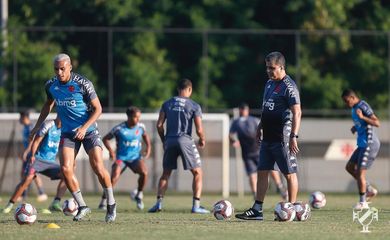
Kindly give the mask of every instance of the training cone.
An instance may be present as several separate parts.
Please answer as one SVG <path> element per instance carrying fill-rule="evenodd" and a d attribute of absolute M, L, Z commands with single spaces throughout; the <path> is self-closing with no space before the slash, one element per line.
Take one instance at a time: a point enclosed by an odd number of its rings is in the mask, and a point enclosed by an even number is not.
<path fill-rule="evenodd" d="M 45 227 L 48 228 L 52 229 L 56 229 L 60 228 L 60 226 L 54 223 L 50 223 Z"/>

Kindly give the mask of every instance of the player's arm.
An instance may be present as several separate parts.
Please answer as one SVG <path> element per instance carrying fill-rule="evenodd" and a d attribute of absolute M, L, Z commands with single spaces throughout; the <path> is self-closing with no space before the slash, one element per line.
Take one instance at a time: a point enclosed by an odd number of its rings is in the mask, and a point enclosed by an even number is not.
<path fill-rule="evenodd" d="M 380 122 L 376 115 L 374 114 L 369 115 L 371 116 L 364 116 L 364 115 L 361 109 L 357 109 L 356 112 L 357 116 L 368 124 L 369 124 L 376 127 L 380 127 Z"/>
<path fill-rule="evenodd" d="M 31 147 L 31 164 L 34 163 L 35 159 L 35 155 L 41 143 L 44 138 L 44 136 L 39 136 L 39 134 L 37 134 L 32 142 Z"/>
<path fill-rule="evenodd" d="M 199 145 L 202 149 L 205 145 L 205 137 L 202 124 L 202 120 L 200 116 L 195 116 L 194 121 L 196 129 L 196 133 L 199 138 Z"/>
<path fill-rule="evenodd" d="M 29 141 L 29 143 L 27 147 L 24 151 L 22 155 L 22 160 L 25 161 L 27 160 L 27 156 L 28 154 L 31 150 L 32 145 L 33 141 Z"/>
<path fill-rule="evenodd" d="M 163 144 L 165 141 L 164 124 L 164 123 L 166 119 L 165 113 L 162 111 L 160 111 L 158 119 L 156 125 L 157 130 L 160 138 Z"/>
<path fill-rule="evenodd" d="M 257 127 L 256 134 L 256 138 L 257 142 L 261 142 L 262 136 L 262 123 L 261 118 L 260 120 Z"/>
<path fill-rule="evenodd" d="M 31 130 L 29 138 L 30 138 L 30 141 L 32 141 L 36 133 L 39 129 L 43 122 L 51 111 L 54 105 L 54 99 L 48 98 L 41 109 L 39 117 L 33 129 Z"/>
<path fill-rule="evenodd" d="M 290 139 L 290 143 L 289 148 L 290 146 L 290 150 L 293 154 L 297 154 L 299 151 L 298 145 L 297 142 L 297 137 L 292 137 L 294 136 L 298 136 L 299 128 L 300 130 L 301 116 L 301 105 L 299 104 L 295 104 L 290 107 L 293 117 L 292 115 L 292 127 Z"/>
<path fill-rule="evenodd" d="M 142 136 L 144 142 L 146 146 L 145 152 L 144 153 L 144 157 L 143 155 L 144 159 L 145 159 L 149 158 L 151 151 L 151 143 L 150 138 L 146 132 L 144 132 L 144 134 Z"/>
<path fill-rule="evenodd" d="M 111 148 L 110 140 L 115 137 L 114 136 L 112 133 L 109 133 L 105 135 L 102 140 L 109 153 L 109 155 L 114 162 L 116 159 L 116 154 L 112 147 Z"/>

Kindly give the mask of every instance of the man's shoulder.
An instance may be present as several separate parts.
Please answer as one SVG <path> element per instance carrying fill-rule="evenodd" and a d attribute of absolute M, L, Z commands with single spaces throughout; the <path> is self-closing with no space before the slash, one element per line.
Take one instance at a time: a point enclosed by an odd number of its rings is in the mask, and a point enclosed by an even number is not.
<path fill-rule="evenodd" d="M 49 87 L 58 81 L 57 78 L 58 77 L 54 77 L 46 81 L 45 86 L 48 87 Z"/>

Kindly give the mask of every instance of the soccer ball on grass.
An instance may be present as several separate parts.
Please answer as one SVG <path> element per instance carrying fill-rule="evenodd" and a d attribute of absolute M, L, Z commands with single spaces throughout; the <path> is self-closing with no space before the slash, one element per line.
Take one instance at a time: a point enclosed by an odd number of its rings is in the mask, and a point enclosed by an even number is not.
<path fill-rule="evenodd" d="M 77 214 L 78 210 L 78 203 L 72 198 L 65 200 L 62 206 L 63 212 L 66 216 L 75 216 Z"/>
<path fill-rule="evenodd" d="M 326 199 L 325 195 L 321 192 L 320 191 L 316 191 L 310 194 L 309 202 L 312 208 L 319 209 L 325 206 L 326 204 Z"/>
<path fill-rule="evenodd" d="M 221 200 L 217 202 L 216 202 L 213 207 L 213 214 L 217 220 L 228 220 L 233 215 L 234 211 L 234 209 L 231 203 L 227 200 Z"/>
<path fill-rule="evenodd" d="M 15 212 L 14 216 L 17 223 L 21 225 L 26 224 L 32 224 L 36 221 L 37 217 L 37 211 L 31 204 L 27 203 L 21 203 L 15 210 Z"/>
<path fill-rule="evenodd" d="M 277 203 L 274 210 L 275 220 L 280 221 L 293 221 L 296 215 L 296 212 L 294 206 L 289 202 L 281 202 Z"/>

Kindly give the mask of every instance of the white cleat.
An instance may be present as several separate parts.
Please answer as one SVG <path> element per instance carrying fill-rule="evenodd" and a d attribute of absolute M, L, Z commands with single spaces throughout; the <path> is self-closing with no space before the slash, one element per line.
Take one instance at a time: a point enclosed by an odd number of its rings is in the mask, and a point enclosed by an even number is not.
<path fill-rule="evenodd" d="M 107 205 L 107 211 L 105 219 L 106 222 L 109 223 L 114 222 L 116 218 L 116 203 L 112 204 L 114 205 Z"/>
<path fill-rule="evenodd" d="M 358 210 L 367 209 L 371 208 L 369 206 L 369 202 L 358 202 L 357 204 L 353 206 L 353 209 Z"/>

